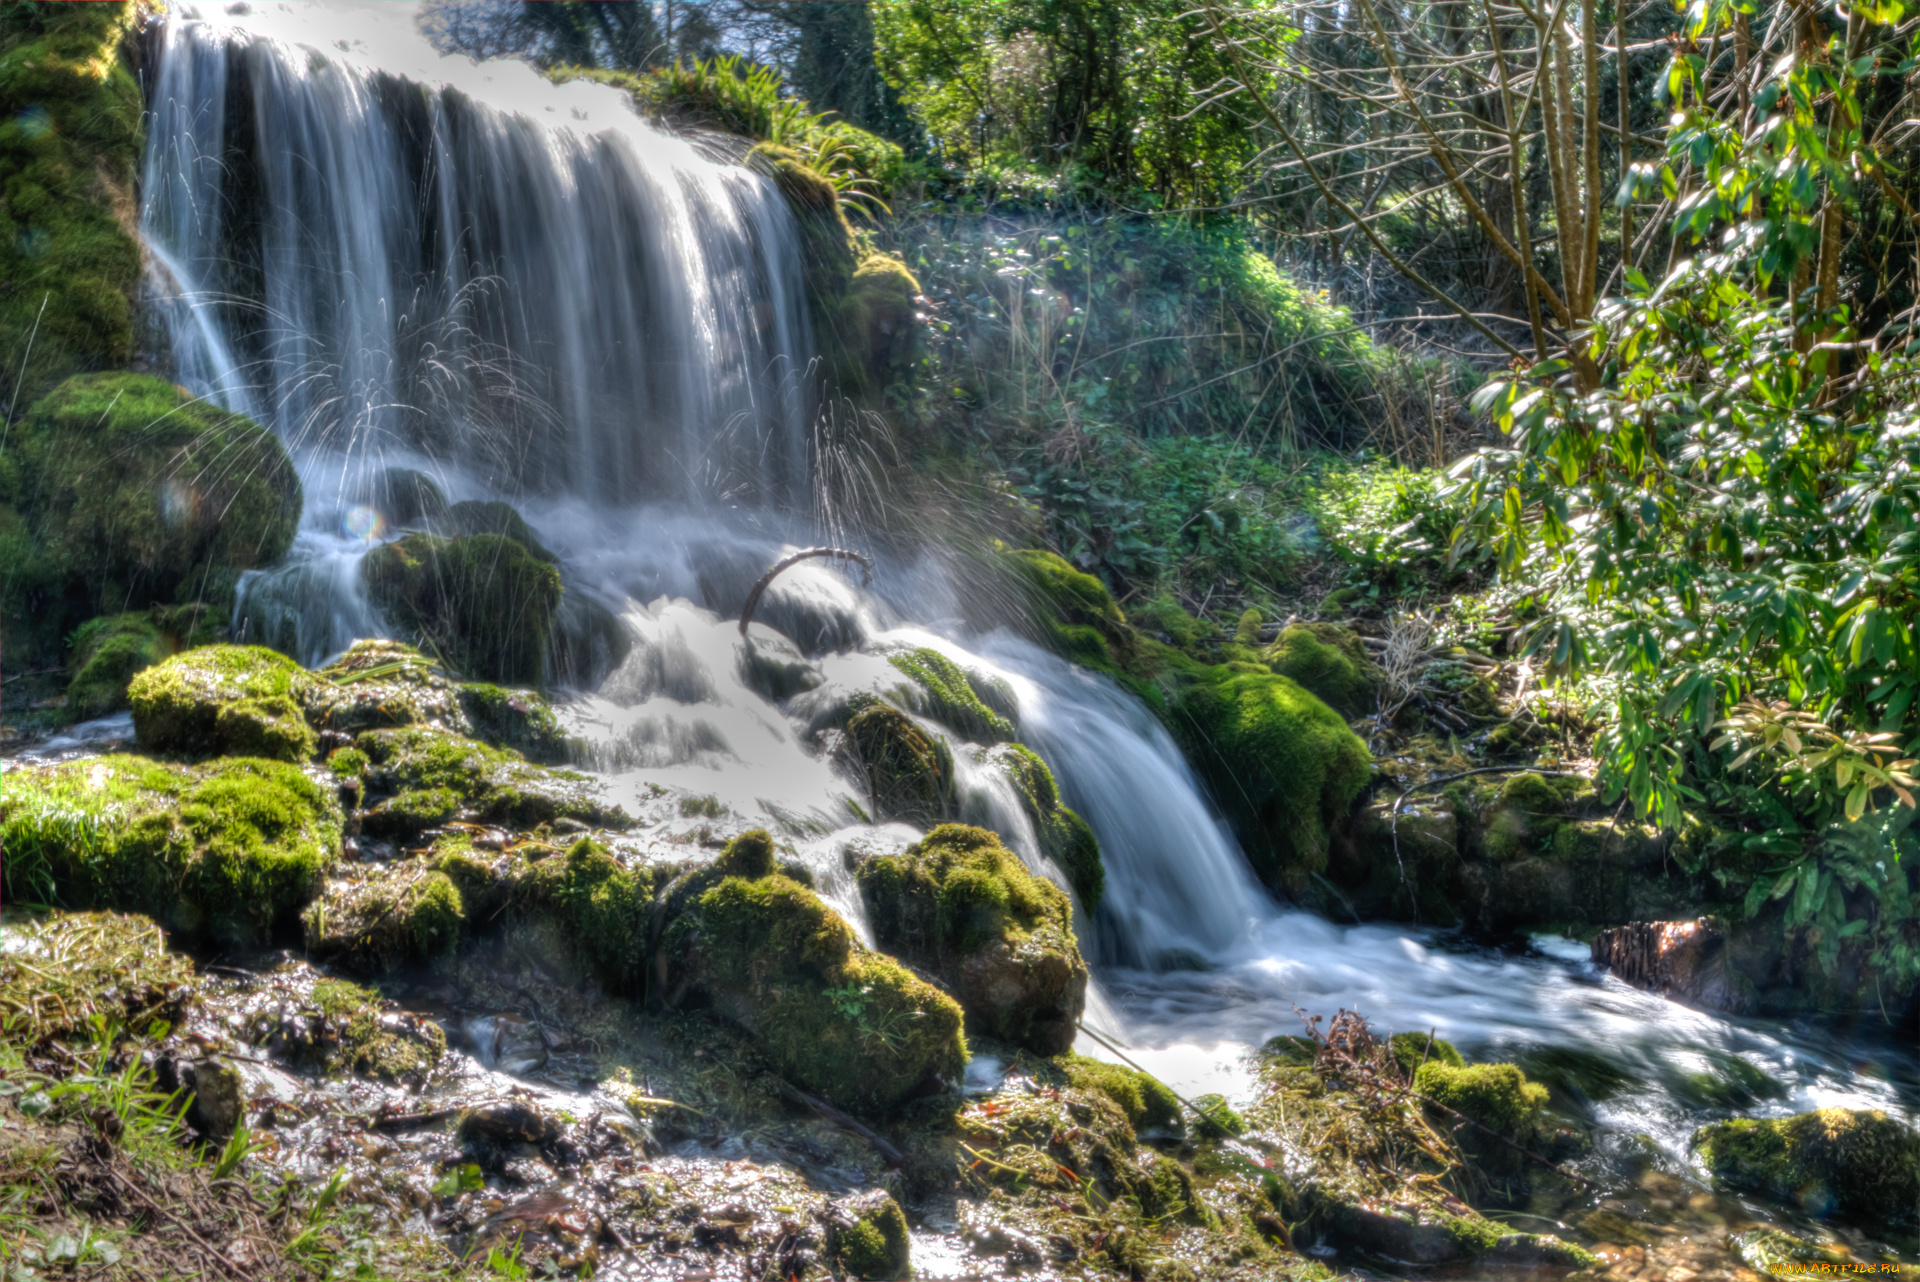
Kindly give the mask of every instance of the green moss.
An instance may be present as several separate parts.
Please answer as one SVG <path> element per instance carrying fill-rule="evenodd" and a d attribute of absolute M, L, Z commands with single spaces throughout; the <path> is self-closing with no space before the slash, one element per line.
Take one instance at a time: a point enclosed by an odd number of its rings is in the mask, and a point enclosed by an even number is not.
<path fill-rule="evenodd" d="M 672 914 L 661 947 L 673 993 L 704 998 L 721 1014 L 752 1030 L 760 1048 L 784 1075 L 842 1107 L 869 1112 L 895 1107 L 932 1073 L 953 1079 L 967 1059 L 960 1006 L 894 961 L 861 948 L 848 925 L 811 891 L 781 874 L 749 879 L 709 869 L 695 875 L 668 900 Z"/>
<path fill-rule="evenodd" d="M 462 937 L 466 916 L 459 890 L 445 874 L 412 862 L 372 866 L 360 880 L 330 882 L 322 895 L 307 907 L 301 917 L 309 956 L 363 974 L 386 973 L 408 963 L 433 959 L 451 953 Z"/>
<path fill-rule="evenodd" d="M 1007 586 L 1016 608 L 1008 618 L 1035 639 L 1073 662 L 1100 671 L 1116 674 L 1130 651 L 1125 617 L 1101 580 L 1077 570 L 1056 554 L 1043 551 L 1001 549 L 995 566 L 1007 576 Z"/>
<path fill-rule="evenodd" d="M 370 763 L 366 754 L 357 748 L 348 747 L 335 750 L 327 759 L 328 768 L 338 779 L 358 778 L 367 768 Z"/>
<path fill-rule="evenodd" d="M 373 602 L 414 643 L 436 655 L 462 675 L 477 679 L 527 684 L 542 681 L 563 589 L 558 570 L 549 562 L 532 557 L 520 543 L 495 533 L 448 539 L 423 532 L 374 548 L 361 565 Z"/>
<path fill-rule="evenodd" d="M 1591 785 L 1582 779 L 1550 779 L 1530 771 L 1508 777 L 1484 812 L 1482 845 L 1487 858 L 1497 862 L 1508 862 L 1551 850 L 1572 859 L 1594 856 L 1606 835 L 1597 829 L 1568 833 L 1563 841 L 1560 835 L 1574 809 L 1592 793 Z"/>
<path fill-rule="evenodd" d="M 1371 777 L 1372 758 L 1366 746 L 1331 709 L 1286 677 L 1232 673 L 1214 668 L 1206 679 L 1192 682 L 1174 702 L 1170 718 L 1189 755 L 1238 834 L 1262 877 L 1291 894 L 1304 892 L 1310 876 L 1326 869 L 1330 825 L 1341 822 Z"/>
<path fill-rule="evenodd" d="M 1011 706 L 1011 692 L 995 687 L 980 675 L 963 669 L 949 657 L 934 649 L 922 648 L 890 656 L 889 663 L 915 682 L 923 704 L 917 709 L 970 741 L 987 744 L 1005 742 L 1016 733 L 1011 720 L 988 703 L 989 699 L 1003 707 Z"/>
<path fill-rule="evenodd" d="M 0 842 L 9 853 L 9 879 L 38 877 L 55 901 L 70 906 L 144 912 L 189 935 L 242 946 L 265 942 L 293 922 L 296 913 L 313 897 L 339 850 L 342 818 L 334 793 L 283 762 L 231 757 L 197 768 L 126 756 L 15 771 L 0 777 Z"/>
<path fill-rule="evenodd" d="M 69 373 L 124 364 L 135 350 L 135 304 L 142 270 L 133 184 L 143 142 L 143 101 L 139 85 L 121 52 L 135 21 L 138 5 L 119 1 L 84 5 L 14 4 L 0 10 L 0 281 L 0 354 L 0 410 L 12 412 Z"/>
<path fill-rule="evenodd" d="M 1452 1044 L 1429 1033 L 1397 1033 L 1388 1038 L 1390 1051 L 1403 1072 L 1411 1079 L 1424 1063 L 1435 1062 L 1454 1068 L 1465 1067 L 1466 1061 Z"/>
<path fill-rule="evenodd" d="M 650 916 L 654 900 L 653 874 L 648 869 L 628 869 L 601 846 L 583 837 L 561 858 L 549 858 L 531 866 L 511 893 L 516 913 L 541 915 L 558 928 L 556 935 L 581 967 L 612 991 L 636 995 L 644 991 Z"/>
<path fill-rule="evenodd" d="M 532 828 L 564 817 L 596 827 L 625 829 L 632 821 L 621 808 L 603 801 L 598 783 L 588 775 L 531 764 L 510 750 L 494 748 L 430 725 L 365 731 L 354 742 L 370 761 L 365 776 L 369 794 L 391 798 L 381 804 L 397 811 L 415 809 L 424 814 L 444 802 L 473 820 L 518 828 Z M 409 794 L 432 794 L 415 802 L 404 801 Z"/>
<path fill-rule="evenodd" d="M 1071 902 L 1056 886 L 1033 873 L 989 831 L 951 823 L 935 827 L 924 840 L 899 855 L 868 859 L 855 874 L 878 945 L 937 976 L 961 1000 L 971 1032 L 1022 1045 L 1041 1054 L 1056 1054 L 1070 1046 L 1084 1005 L 1088 974 L 1073 934 Z"/>
<path fill-rule="evenodd" d="M 1246 1129 L 1245 1119 L 1229 1105 L 1224 1096 L 1211 1093 L 1197 1096 L 1193 1102 L 1196 1115 L 1195 1130 L 1202 1138 L 1223 1139 L 1240 1136 Z"/>
<path fill-rule="evenodd" d="M 1292 679 L 1346 717 L 1356 717 L 1373 710 L 1382 674 L 1366 653 L 1357 636 L 1349 630 L 1333 624 L 1311 623 L 1286 627 L 1262 657 L 1273 672 Z"/>
<path fill-rule="evenodd" d="M 1088 915 L 1097 911 L 1104 891 L 1104 868 L 1097 838 L 1084 820 L 1060 801 L 1054 776 L 1040 756 L 1022 744 L 1008 744 L 994 750 L 991 758 L 1004 768 L 1017 791 L 1040 842 L 1041 852 L 1061 869 Z"/>
<path fill-rule="evenodd" d="M 726 875 L 754 879 L 771 875 L 775 870 L 775 847 L 772 837 L 763 829 L 755 829 L 741 834 L 730 841 L 715 864 L 716 868 Z"/>
<path fill-rule="evenodd" d="M 182 653 L 135 675 L 127 690 L 139 743 L 150 751 L 194 756 L 221 753 L 249 753 L 288 761 L 308 760 L 316 751 L 317 741 L 301 709 L 314 690 L 314 679 L 290 659 L 258 646 L 207 646 Z"/>
<path fill-rule="evenodd" d="M 1199 655 L 1219 639 L 1220 630 L 1211 623 L 1193 616 L 1170 594 L 1162 593 L 1137 606 L 1130 606 L 1127 612 L 1128 619 L 1136 628 L 1160 634 L 1172 645 L 1191 654 Z"/>
<path fill-rule="evenodd" d="M 1732 1188 L 1796 1203 L 1811 1213 L 1853 1220 L 1867 1227 L 1912 1231 L 1920 1221 L 1920 1138 L 1910 1126 L 1879 1111 L 1852 1111 L 1828 1108 L 1780 1119 L 1738 1119 L 1703 1127 L 1693 1135 L 1692 1146 L 1708 1170 Z"/>
<path fill-rule="evenodd" d="M 1537 1118 L 1549 1099 L 1546 1087 L 1528 1081 L 1518 1066 L 1506 1063 L 1459 1066 L 1431 1058 L 1414 1072 L 1414 1090 L 1450 1112 L 1432 1111 L 1436 1121 L 1443 1127 L 1452 1126 L 1455 1142 L 1480 1168 L 1504 1175 L 1527 1175 L 1525 1154 L 1493 1137 L 1496 1136 L 1527 1149 L 1532 1146 L 1537 1129 Z M 1464 1126 L 1454 1114 L 1465 1117 L 1478 1126 Z"/>
<path fill-rule="evenodd" d="M 313 987 L 311 1001 L 328 1022 L 330 1037 L 325 1055 L 325 1068 L 332 1073 L 347 1072 L 391 1082 L 420 1082 L 438 1065 L 445 1052 L 445 1034 L 435 1022 L 426 1019 L 409 1024 L 404 1032 L 385 1028 L 380 1017 L 382 1002 L 376 993 L 345 980 L 323 980 Z"/>
<path fill-rule="evenodd" d="M 917 351 L 921 324 L 917 311 L 921 285 L 897 255 L 873 252 L 864 258 L 854 272 L 838 316 L 841 339 L 855 359 L 865 387 L 883 390 L 911 372 Z"/>
<path fill-rule="evenodd" d="M 457 697 L 474 737 L 491 744 L 511 749 L 538 763 L 556 764 L 567 760 L 571 748 L 548 701 L 535 691 L 477 683 L 459 686 Z"/>
<path fill-rule="evenodd" d="M 133 612 L 89 621 L 74 633 L 69 670 L 72 675 L 67 690 L 68 712 L 76 721 L 104 716 L 127 707 L 127 686 L 135 674 L 164 660 L 170 652 L 165 638 L 148 612 Z"/>
<path fill-rule="evenodd" d="M 875 701 L 853 714 L 847 725 L 847 744 L 866 772 L 872 811 L 881 820 L 897 820 L 924 827 L 940 822 L 949 810 L 953 780 L 951 754 L 944 740 L 927 732 L 899 710 Z"/>
<path fill-rule="evenodd" d="M 911 1277 L 909 1228 L 903 1211 L 890 1195 L 878 1190 L 860 1201 L 853 1222 L 836 1229 L 834 1247 L 848 1278 L 887 1282 Z"/>
<path fill-rule="evenodd" d="M 356 641 L 345 653 L 314 673 L 315 683 L 304 699 L 314 726 L 353 735 L 364 730 L 436 722 L 462 732 L 471 729 L 459 686 L 440 669 L 437 663 L 414 647 L 397 641 L 373 639 Z"/>
<path fill-rule="evenodd" d="M 1136 1132 L 1151 1129 L 1178 1134 L 1185 1130 L 1179 1100 L 1170 1089 L 1153 1077 L 1125 1066 L 1092 1059 L 1075 1054 L 1060 1056 L 1060 1062 L 1071 1083 L 1079 1089 L 1103 1094 L 1121 1109 Z"/>
<path fill-rule="evenodd" d="M 1237 623 L 1233 639 L 1235 643 L 1244 647 L 1253 647 L 1258 645 L 1263 621 L 1259 609 L 1249 608 L 1243 612 Z"/>

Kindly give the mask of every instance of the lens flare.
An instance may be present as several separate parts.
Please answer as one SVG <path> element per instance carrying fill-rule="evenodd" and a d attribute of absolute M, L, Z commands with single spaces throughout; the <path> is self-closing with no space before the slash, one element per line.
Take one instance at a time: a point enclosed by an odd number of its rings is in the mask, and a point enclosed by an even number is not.
<path fill-rule="evenodd" d="M 352 508 L 342 517 L 342 527 L 347 536 L 371 542 L 378 538 L 384 529 L 384 523 L 378 511 L 365 505 Z"/>

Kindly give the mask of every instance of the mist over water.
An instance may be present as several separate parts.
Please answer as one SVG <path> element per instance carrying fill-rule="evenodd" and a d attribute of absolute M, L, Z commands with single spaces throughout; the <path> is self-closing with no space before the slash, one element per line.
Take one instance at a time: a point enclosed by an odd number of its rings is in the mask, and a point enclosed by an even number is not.
<path fill-rule="evenodd" d="M 237 638 L 273 642 L 313 664 L 384 627 L 360 586 L 359 559 L 390 532 L 361 516 L 380 467 L 415 467 L 434 477 L 451 499 L 508 497 L 561 560 L 569 594 L 587 594 L 616 612 L 635 643 L 624 662 L 565 709 L 617 798 L 642 807 L 655 784 L 698 795 L 784 833 L 855 928 L 866 930 L 843 851 L 902 849 L 917 832 L 858 820 L 862 790 L 815 735 L 835 702 L 864 689 L 911 701 L 887 653 L 930 645 L 1012 690 L 1021 738 L 1049 761 L 1064 796 L 1100 837 L 1108 880 L 1103 904 L 1080 923 L 1098 987 L 1088 1020 L 1139 1049 L 1137 1057 L 1184 1092 L 1245 1086 L 1244 1050 L 1301 1027 L 1293 1009 L 1359 1008 L 1382 1030 L 1434 1030 L 1475 1054 L 1574 1046 L 1615 1064 L 1635 1082 L 1596 1106 L 1602 1118 L 1678 1153 L 1706 1111 L 1670 1088 L 1723 1053 L 1745 1056 L 1787 1088 L 1758 1112 L 1832 1105 L 1896 1107 L 1915 1093 L 1914 1066 L 1816 1030 L 1697 1014 L 1596 974 L 1579 946 L 1548 942 L 1527 956 L 1466 947 L 1438 932 L 1335 924 L 1284 906 L 1258 881 L 1163 727 L 1125 691 L 1010 634 L 969 635 L 936 567 L 883 557 L 871 591 L 814 562 L 779 579 L 743 640 L 735 624 L 752 581 L 780 555 L 819 540 L 805 522 L 810 344 L 793 220 L 769 181 L 648 126 L 608 87 L 549 84 L 525 66 L 438 58 L 392 9 L 355 42 L 326 34 L 340 12 L 263 5 L 242 20 L 170 19 L 155 81 L 142 219 L 180 381 L 277 429 L 302 469 L 308 512 L 289 564 L 244 583 Z M 960 808 L 1057 881 L 1004 778 L 955 735 Z"/>

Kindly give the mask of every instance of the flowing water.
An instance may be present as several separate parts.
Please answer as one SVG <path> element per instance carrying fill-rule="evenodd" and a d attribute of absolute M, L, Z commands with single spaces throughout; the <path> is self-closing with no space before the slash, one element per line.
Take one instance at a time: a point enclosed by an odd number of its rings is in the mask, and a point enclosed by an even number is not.
<path fill-rule="evenodd" d="M 383 626 L 359 586 L 359 558 L 386 534 L 367 510 L 378 468 L 420 467 L 454 498 L 509 498 L 562 560 L 569 587 L 616 610 L 636 642 L 627 660 L 568 707 L 614 792 L 640 806 L 660 785 L 784 832 L 856 926 L 842 850 L 902 847 L 913 829 L 857 822 L 859 791 L 813 733 L 849 691 L 900 689 L 888 652 L 930 645 L 1011 689 L 1020 731 L 1100 838 L 1108 876 L 1105 902 L 1080 925 L 1099 989 L 1089 1017 L 1182 1091 L 1246 1089 L 1245 1050 L 1300 1026 L 1294 1009 L 1359 1008 L 1382 1029 L 1436 1031 L 1467 1049 L 1549 1066 L 1570 1050 L 1614 1085 L 1585 1093 L 1603 1127 L 1646 1138 L 1677 1168 L 1692 1128 L 1724 1113 L 1687 1084 L 1743 1058 L 1780 1085 L 1747 1111 L 1767 1114 L 1830 1105 L 1910 1110 L 1920 1091 L 1912 1056 L 1880 1033 L 1694 1013 L 1596 973 L 1579 946 L 1547 939 L 1525 954 L 1474 948 L 1440 932 L 1336 924 L 1283 906 L 1259 883 L 1165 731 L 1129 694 L 1008 634 L 972 635 L 936 564 L 883 555 L 871 590 L 813 562 L 779 580 L 745 642 L 734 625 L 752 579 L 783 552 L 817 541 L 807 522 L 809 337 L 794 226 L 770 181 L 652 128 L 602 85 L 552 86 L 524 66 L 438 58 L 413 32 L 404 6 L 349 10 L 259 5 L 242 17 L 177 15 L 167 25 L 155 80 L 143 213 L 156 293 L 182 383 L 276 427 L 303 470 L 307 511 L 290 564 L 245 582 L 235 630 L 317 661 Z M 964 813 L 1043 866 L 1033 835 L 998 771 L 954 739 Z"/>

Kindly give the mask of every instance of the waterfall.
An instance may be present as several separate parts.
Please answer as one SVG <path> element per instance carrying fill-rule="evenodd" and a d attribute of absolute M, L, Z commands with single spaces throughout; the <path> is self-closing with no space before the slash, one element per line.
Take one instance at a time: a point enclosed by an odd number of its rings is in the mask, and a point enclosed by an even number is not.
<path fill-rule="evenodd" d="M 562 493 L 607 502 L 689 500 L 719 492 L 773 503 L 806 492 L 803 373 L 811 342 L 802 294 L 796 226 L 772 183 L 739 165 L 718 163 L 638 117 L 619 90 L 593 83 L 552 85 L 525 65 L 437 57 L 410 28 L 405 6 L 354 46 L 331 38 L 327 11 L 263 9 L 234 18 L 173 17 L 162 34 L 143 183 L 142 228 L 180 382 L 275 428 L 303 464 L 321 521 L 365 498 L 358 490 L 381 463 L 423 461 L 472 487 L 503 494 Z"/>
<path fill-rule="evenodd" d="M 1440 933 L 1333 924 L 1281 905 L 1258 881 L 1171 740 L 1143 705 L 1112 684 L 1012 636 L 911 624 L 959 613 L 935 570 L 882 555 L 871 593 L 813 562 L 782 577 L 762 602 L 751 643 L 734 630 L 748 587 L 767 564 L 806 542 L 808 333 L 795 225 L 771 183 L 644 122 L 610 86 L 549 83 L 525 66 L 439 58 L 412 30 L 405 6 L 355 10 L 356 43 L 333 38 L 336 9 L 263 7 L 234 19 L 177 13 L 166 24 L 154 86 L 141 219 L 177 377 L 196 391 L 274 427 L 301 466 L 308 506 L 290 564 L 242 583 L 242 639 L 271 642 L 311 663 L 380 626 L 357 587 L 359 558 L 383 532 L 354 518 L 381 466 L 427 469 L 453 497 L 509 497 L 562 562 L 570 592 L 590 593 L 621 613 L 635 646 L 617 672 L 566 710 L 574 729 L 600 744 L 598 767 L 635 814 L 654 816 L 683 798 L 778 829 L 856 928 L 865 928 L 845 853 L 899 849 L 919 835 L 904 825 L 855 823 L 857 787 L 817 748 L 818 710 L 848 690 L 898 683 L 887 652 L 930 645 L 1013 690 L 1021 729 L 1100 840 L 1108 880 L 1103 905 L 1080 921 L 1102 994 L 1089 1016 L 1141 1048 L 1136 1055 L 1187 1091 L 1229 1085 L 1247 1046 L 1300 1028 L 1293 1008 L 1357 1007 L 1387 1029 L 1436 1031 L 1480 1054 L 1575 1044 L 1656 1085 L 1609 1102 L 1610 1119 L 1679 1151 L 1698 1117 L 1656 1087 L 1724 1053 L 1749 1057 L 1791 1087 L 1777 1111 L 1817 1104 L 1900 1107 L 1887 1081 L 1852 1073 L 1844 1044 L 1777 1024 L 1696 1014 L 1601 976 L 1564 942 L 1519 955 L 1469 947 Z M 1015 799 L 955 743 L 965 817 L 990 824 L 1037 869 L 1053 876 Z"/>

